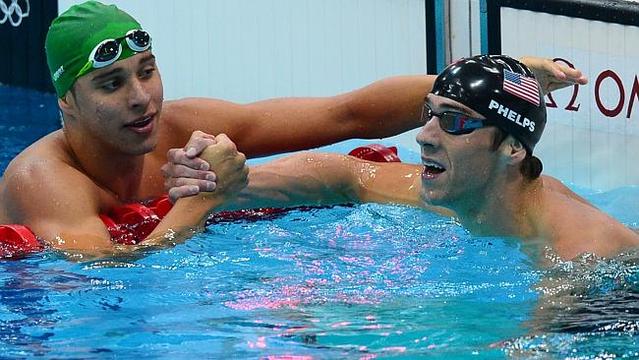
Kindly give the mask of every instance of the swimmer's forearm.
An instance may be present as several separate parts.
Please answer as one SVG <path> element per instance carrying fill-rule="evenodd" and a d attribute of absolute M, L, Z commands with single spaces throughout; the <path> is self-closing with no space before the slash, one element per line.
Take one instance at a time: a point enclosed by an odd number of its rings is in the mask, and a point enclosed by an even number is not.
<path fill-rule="evenodd" d="M 367 138 L 382 138 L 398 134 L 418 127 L 423 125 L 420 120 L 424 97 L 431 92 L 436 76 L 432 75 L 416 75 L 414 76 L 398 76 L 381 80 L 361 89 L 344 95 L 349 97 L 348 102 L 350 110 L 354 118 L 359 119 L 360 130 L 352 137 Z"/>
<path fill-rule="evenodd" d="M 332 189 L 321 184 L 310 174 L 293 176 L 285 175 L 271 182 L 278 175 L 272 174 L 271 180 L 266 176 L 252 178 L 250 183 L 235 199 L 224 206 L 224 210 L 231 210 L 265 208 L 285 208 L 301 206 L 325 206 L 358 202 L 339 189 Z"/>
<path fill-rule="evenodd" d="M 54 236 L 44 236 L 53 240 L 46 241 L 50 246 L 64 253 L 70 260 L 83 261 L 106 258 L 121 258 L 132 259 L 144 256 L 144 250 L 151 250 L 169 247 L 184 241 L 202 229 L 210 213 L 219 207 L 226 199 L 220 196 L 216 196 L 209 193 L 204 193 L 199 195 L 181 199 L 175 204 L 171 210 L 145 239 L 137 245 L 125 245 L 114 243 L 106 231 L 104 235 L 95 233 L 89 230 L 85 232 L 77 229 L 73 232 L 62 232 Z M 99 219 L 100 223 L 100 227 L 104 226 Z"/>
<path fill-rule="evenodd" d="M 304 152 L 251 168 L 248 186 L 241 191 L 238 196 L 224 206 L 225 210 L 271 207 L 320 206 L 357 202 L 356 195 L 350 183 L 350 179 L 346 180 L 349 169 L 341 166 L 344 155 Z"/>
<path fill-rule="evenodd" d="M 169 212 L 142 243 L 144 246 L 171 245 L 181 242 L 185 240 L 204 227 L 206 221 L 211 213 L 221 206 L 226 200 L 221 196 L 211 195 L 211 193 L 201 193 L 201 194 L 189 197 L 179 199 Z"/>
<path fill-rule="evenodd" d="M 106 245 L 97 237 L 91 242 L 95 244 L 102 243 L 102 245 L 82 249 L 71 246 L 62 249 L 70 260 L 85 261 L 94 259 L 116 257 L 114 258 L 136 259 L 145 255 L 145 251 L 166 248 L 183 242 L 198 232 L 202 230 L 210 213 L 216 209 L 226 200 L 220 196 L 215 196 L 208 193 L 198 195 L 180 199 L 150 234 L 141 242 L 135 245 L 123 245 L 110 242 Z"/>

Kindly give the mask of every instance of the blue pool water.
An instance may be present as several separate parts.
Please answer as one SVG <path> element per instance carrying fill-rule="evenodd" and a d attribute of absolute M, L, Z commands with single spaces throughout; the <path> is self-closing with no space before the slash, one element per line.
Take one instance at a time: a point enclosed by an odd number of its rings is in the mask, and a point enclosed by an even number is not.
<path fill-rule="evenodd" d="M 0 163 L 0 169 L 4 170 L 11 159 L 22 150 L 39 138 L 60 127 L 56 96 L 27 90 L 7 87 L 0 84 L 0 138 L 1 142 Z"/>
<path fill-rule="evenodd" d="M 499 359 L 508 357 L 592 359 L 639 358 L 639 271 L 632 255 L 604 261 L 585 256 L 574 262 L 555 261 L 545 270 L 523 253 L 515 240 L 471 237 L 454 221 L 411 208 L 370 204 L 292 212 L 266 221 L 218 223 L 177 247 L 156 251 L 136 261 L 117 260 L 73 263 L 50 251 L 17 261 L 0 261 L 0 358 L 148 358 L 365 359 L 382 358 Z M 51 97 L 0 87 L 0 119 L 4 168 L 10 157 L 36 138 L 57 126 L 57 112 L 50 109 Z M 626 223 L 634 226 L 639 217 L 639 189 L 626 188 L 604 193 L 580 190 L 581 194 Z M 353 142 L 331 148 L 341 150 L 353 148 Z M 417 160 L 416 154 L 402 153 L 405 160 Z M 37 119 L 28 125 L 15 119 Z"/>

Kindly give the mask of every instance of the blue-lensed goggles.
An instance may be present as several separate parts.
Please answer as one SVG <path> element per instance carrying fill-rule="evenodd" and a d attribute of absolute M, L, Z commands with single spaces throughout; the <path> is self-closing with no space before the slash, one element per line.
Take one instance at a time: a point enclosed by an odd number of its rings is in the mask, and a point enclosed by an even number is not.
<path fill-rule="evenodd" d="M 446 111 L 439 113 L 434 112 L 427 102 L 424 102 L 421 116 L 421 120 L 424 124 L 431 120 L 433 116 L 438 116 L 440 128 L 447 133 L 454 135 L 461 135 L 470 133 L 477 129 L 492 125 L 487 119 L 481 119 L 469 117 L 469 116 L 459 112 L 450 111 Z"/>

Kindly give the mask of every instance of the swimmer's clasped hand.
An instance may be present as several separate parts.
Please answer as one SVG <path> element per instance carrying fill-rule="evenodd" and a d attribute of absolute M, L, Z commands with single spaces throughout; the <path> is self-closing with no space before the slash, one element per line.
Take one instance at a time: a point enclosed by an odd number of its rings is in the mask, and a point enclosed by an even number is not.
<path fill-rule="evenodd" d="M 206 148 L 199 157 L 208 162 L 215 173 L 218 174 L 217 185 L 215 192 L 209 194 L 222 196 L 227 198 L 233 197 L 248 185 L 248 177 L 249 169 L 246 163 L 246 158 L 244 154 L 238 151 L 234 143 L 224 134 L 221 134 L 216 137 L 217 143 Z"/>
<path fill-rule="evenodd" d="M 217 143 L 214 136 L 200 131 L 195 131 L 186 145 L 182 148 L 178 148 L 170 149 L 167 153 L 167 163 L 161 168 L 165 181 L 165 188 L 169 193 L 171 202 L 175 202 L 178 198 L 195 195 L 201 192 L 208 192 L 216 190 L 217 175 L 210 168 L 209 163 L 199 157 L 206 147 Z"/>
<path fill-rule="evenodd" d="M 201 193 L 206 196 L 218 196 L 227 198 L 233 196 L 248 184 L 248 168 L 245 155 L 237 151 L 235 144 L 224 134 L 213 137 L 200 137 L 203 132 L 199 134 L 194 134 L 185 148 L 170 150 L 168 156 L 169 163 L 162 168 L 165 178 L 165 185 L 168 191 L 170 200 L 174 202 L 180 198 L 195 195 Z M 191 144 L 198 153 L 198 160 L 205 163 L 207 170 L 194 169 L 193 166 L 200 166 L 201 162 L 194 162 L 187 156 L 188 148 Z M 210 183 L 214 183 L 214 187 L 209 187 Z"/>

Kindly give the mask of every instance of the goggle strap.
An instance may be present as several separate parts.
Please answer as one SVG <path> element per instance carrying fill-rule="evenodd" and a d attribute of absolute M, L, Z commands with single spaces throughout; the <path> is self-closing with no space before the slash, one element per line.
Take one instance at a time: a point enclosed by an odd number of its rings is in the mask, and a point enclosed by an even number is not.
<path fill-rule="evenodd" d="M 85 65 L 80 70 L 75 77 L 76 79 L 82 76 L 90 71 L 93 67 L 93 63 L 90 61 L 89 61 L 85 63 Z"/>

